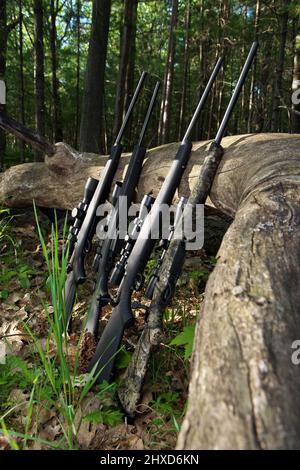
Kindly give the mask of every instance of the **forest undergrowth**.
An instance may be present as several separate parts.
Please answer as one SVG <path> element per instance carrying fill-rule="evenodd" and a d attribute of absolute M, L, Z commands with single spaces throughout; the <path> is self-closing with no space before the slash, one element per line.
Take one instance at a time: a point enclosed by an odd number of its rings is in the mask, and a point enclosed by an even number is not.
<path fill-rule="evenodd" d="M 152 356 L 143 390 L 142 399 L 134 419 L 127 419 L 117 399 L 118 384 L 122 379 L 122 374 L 127 366 L 144 325 L 144 311 L 135 311 L 136 322 L 127 332 L 116 362 L 116 371 L 113 382 L 98 385 L 92 375 L 86 373 L 85 364 L 86 358 L 81 347 L 82 326 L 93 288 L 93 273 L 89 272 L 89 280 L 80 288 L 74 311 L 71 333 L 62 336 L 59 318 L 63 308 L 61 289 L 64 283 L 67 262 L 63 252 L 63 241 L 66 230 L 63 216 L 53 224 L 39 211 L 37 221 L 33 210 L 25 210 L 14 213 L 4 210 L 0 215 L 0 444 L 2 449 L 174 449 L 187 403 L 190 359 L 192 350 L 196 317 L 199 314 L 206 280 L 215 262 L 201 251 L 188 258 L 187 266 L 179 282 L 173 303 L 166 312 L 164 318 L 165 340 Z M 100 331 L 109 318 L 110 308 L 106 306 L 101 322 Z M 150 273 L 154 260 L 150 260 L 146 274 Z M 143 292 L 137 292 L 136 299 L 141 300 Z M 90 253 L 90 262 L 94 256 Z"/>

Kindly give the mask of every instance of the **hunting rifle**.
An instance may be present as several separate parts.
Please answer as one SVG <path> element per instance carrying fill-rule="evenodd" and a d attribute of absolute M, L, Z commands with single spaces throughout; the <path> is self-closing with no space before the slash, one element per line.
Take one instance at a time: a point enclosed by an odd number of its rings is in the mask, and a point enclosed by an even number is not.
<path fill-rule="evenodd" d="M 160 216 L 160 209 L 162 204 L 166 204 L 170 205 L 185 169 L 192 149 L 191 135 L 195 124 L 203 108 L 223 62 L 221 57 L 217 62 L 189 125 L 166 178 L 152 207 L 150 212 L 146 217 L 136 240 L 128 257 L 122 257 L 120 261 L 123 265 L 117 264 L 117 271 L 121 272 L 126 271 L 119 288 L 117 298 L 117 304 L 113 310 L 109 320 L 99 340 L 95 353 L 90 362 L 89 366 L 89 370 L 97 374 L 99 382 L 110 379 L 113 369 L 115 356 L 119 349 L 120 345 L 125 329 L 132 324 L 133 318 L 131 297 L 136 285 L 137 281 L 143 272 L 156 242 L 151 235 L 153 226 L 157 226 Z"/>
<path fill-rule="evenodd" d="M 108 290 L 108 286 L 109 276 L 115 260 L 122 248 L 125 242 L 125 238 L 121 236 L 119 229 L 119 225 L 120 214 L 126 215 L 129 208 L 133 201 L 137 185 L 146 153 L 146 148 L 144 145 L 145 134 L 153 111 L 160 85 L 160 82 L 157 82 L 149 105 L 139 137 L 138 142 L 134 149 L 123 183 L 118 182 L 115 188 L 113 202 L 114 207 L 108 217 L 104 240 L 98 244 L 97 253 L 94 260 L 93 266 L 97 274 L 95 286 L 93 295 L 87 318 L 86 330 L 96 336 L 102 307 L 108 304 L 111 300 Z"/>
<path fill-rule="evenodd" d="M 163 314 L 174 293 L 176 283 L 181 273 L 185 257 L 187 240 L 182 237 L 182 223 L 185 215 L 193 213 L 197 204 L 204 204 L 209 194 L 220 162 L 224 153 L 221 143 L 224 132 L 229 120 L 258 48 L 258 44 L 254 42 L 249 53 L 215 138 L 211 144 L 201 169 L 199 176 L 182 213 L 176 224 L 173 236 L 166 250 L 159 261 L 158 272 L 155 268 L 148 287 L 148 294 L 152 299 L 148 314 L 147 322 L 139 340 L 118 391 L 119 398 L 124 409 L 129 416 L 133 416 L 136 412 L 149 359 L 152 349 L 163 340 Z"/>
<path fill-rule="evenodd" d="M 146 72 L 143 72 L 139 81 L 119 132 L 99 181 L 89 177 L 86 185 L 84 198 L 82 202 L 74 212 L 75 220 L 70 232 L 71 236 L 69 240 L 71 253 L 68 265 L 68 272 L 67 277 L 63 291 L 63 296 L 65 304 L 65 311 L 62 320 L 62 328 L 66 329 L 72 314 L 73 307 L 75 300 L 77 285 L 83 283 L 86 278 L 84 262 L 86 255 L 89 251 L 96 229 L 99 219 L 96 214 L 98 207 L 106 201 L 109 195 L 111 184 L 117 169 L 123 148 L 121 141 L 146 77 Z"/>

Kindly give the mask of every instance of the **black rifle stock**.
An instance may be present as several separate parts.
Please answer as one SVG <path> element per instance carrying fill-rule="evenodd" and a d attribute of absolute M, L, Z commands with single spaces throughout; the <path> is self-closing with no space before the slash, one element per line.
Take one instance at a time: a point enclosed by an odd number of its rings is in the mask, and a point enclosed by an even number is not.
<path fill-rule="evenodd" d="M 114 309 L 97 346 L 96 351 L 89 365 L 89 370 L 95 370 L 95 373 L 99 373 L 98 381 L 109 380 L 111 376 L 113 368 L 115 355 L 119 349 L 121 340 L 125 330 L 133 321 L 131 298 L 136 282 L 137 276 L 143 272 L 155 244 L 156 240 L 151 237 L 152 227 L 158 224 L 162 204 L 171 204 L 173 198 L 187 164 L 192 147 L 191 138 L 191 134 L 195 123 L 204 107 L 210 91 L 214 83 L 223 61 L 221 57 L 217 62 L 193 116 L 166 178 L 152 207 L 141 228 L 140 233 L 134 245 L 131 253 L 127 261 L 126 272 L 119 289 L 118 305 Z"/>
<path fill-rule="evenodd" d="M 84 196 L 82 201 L 78 204 L 77 208 L 74 208 L 72 212 L 73 223 L 69 230 L 69 234 L 66 246 L 66 250 L 69 257 L 69 259 L 72 255 L 82 223 L 99 182 L 99 181 L 91 177 L 89 177 L 86 183 L 84 191 Z"/>
<path fill-rule="evenodd" d="M 120 400 L 126 412 L 130 415 L 134 415 L 139 399 L 147 368 L 147 364 L 153 347 L 158 344 L 158 338 L 161 342 L 162 334 L 162 324 L 163 314 L 174 293 L 176 283 L 181 273 L 186 253 L 186 240 L 182 236 L 182 224 L 183 218 L 194 210 L 197 204 L 204 204 L 210 192 L 215 176 L 223 155 L 223 150 L 221 143 L 223 135 L 252 63 L 257 50 L 258 45 L 255 41 L 251 48 L 220 126 L 215 139 L 211 144 L 207 155 L 205 159 L 195 186 L 192 191 L 184 210 L 176 225 L 174 234 L 160 267 L 156 283 L 153 289 L 153 296 L 150 307 L 147 322 L 126 372 L 118 392 Z"/>
<path fill-rule="evenodd" d="M 84 264 L 85 257 L 90 248 L 93 236 L 94 236 L 98 220 L 96 214 L 99 205 L 105 202 L 108 198 L 112 181 L 117 169 L 123 148 L 121 141 L 126 128 L 146 77 L 146 73 L 143 72 L 140 79 L 118 135 L 112 149 L 109 157 L 93 195 L 84 215 L 68 265 L 68 272 L 63 294 L 65 305 L 65 315 L 63 319 L 63 328 L 66 328 L 71 316 L 75 300 L 77 285 L 84 282 L 86 278 Z"/>
<path fill-rule="evenodd" d="M 95 257 L 94 267 L 97 271 L 97 276 L 94 291 L 87 318 L 86 329 L 89 333 L 96 335 L 102 307 L 110 302 L 110 296 L 108 290 L 109 275 L 114 262 L 115 258 L 120 252 L 124 243 L 125 233 L 120 238 L 118 223 L 120 214 L 127 214 L 129 208 L 134 198 L 135 192 L 140 176 L 146 152 L 145 146 L 143 145 L 146 132 L 154 107 L 159 89 L 161 83 L 157 82 L 149 105 L 137 144 L 133 151 L 124 180 L 119 189 L 115 206 L 112 210 L 107 229 L 107 233 L 102 245 L 99 245 L 99 252 Z"/>

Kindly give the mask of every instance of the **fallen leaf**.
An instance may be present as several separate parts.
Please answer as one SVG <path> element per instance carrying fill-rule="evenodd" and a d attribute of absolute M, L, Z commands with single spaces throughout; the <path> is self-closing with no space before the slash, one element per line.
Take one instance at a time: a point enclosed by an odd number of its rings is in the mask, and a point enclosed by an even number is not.
<path fill-rule="evenodd" d="M 88 448 L 91 444 L 96 434 L 97 430 L 97 425 L 94 425 L 86 421 L 83 421 L 80 426 L 79 432 L 77 434 L 77 439 L 80 446 L 84 448 Z"/>
<path fill-rule="evenodd" d="M 57 419 L 56 421 L 55 419 L 53 424 L 52 422 L 48 424 L 40 431 L 39 436 L 40 438 L 51 442 L 55 440 L 57 436 L 59 436 L 62 432 L 60 424 L 57 423 Z"/>
<path fill-rule="evenodd" d="M 22 298 L 22 295 L 20 293 L 16 292 L 13 293 L 9 296 L 8 301 L 14 304 L 18 303 Z"/>
<path fill-rule="evenodd" d="M 138 404 L 137 410 L 139 413 L 143 413 L 147 411 L 149 411 L 149 404 L 153 399 L 153 395 L 152 390 L 148 389 L 145 389 L 144 394 L 143 392 L 142 398 L 139 405 Z"/>

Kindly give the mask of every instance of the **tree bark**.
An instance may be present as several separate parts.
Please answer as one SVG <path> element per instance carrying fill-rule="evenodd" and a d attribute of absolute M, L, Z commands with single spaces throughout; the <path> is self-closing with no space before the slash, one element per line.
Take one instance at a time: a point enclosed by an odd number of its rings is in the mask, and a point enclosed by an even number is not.
<path fill-rule="evenodd" d="M 80 150 L 87 152 L 103 153 L 103 115 L 104 85 L 105 69 L 107 50 L 108 37 L 111 0 L 94 0 L 93 5 L 92 25 L 87 63 L 84 93 L 83 99 L 80 134 Z"/>
<path fill-rule="evenodd" d="M 43 0 L 34 0 L 35 29 L 35 119 L 37 132 L 41 135 L 45 135 L 45 87 L 44 64 L 45 57 L 44 56 L 44 27 L 43 20 L 44 22 Z M 35 154 L 35 161 L 43 161 L 43 153 L 36 151 Z"/>
<path fill-rule="evenodd" d="M 120 62 L 119 67 L 117 88 L 115 106 L 115 116 L 113 128 L 113 140 L 115 139 L 119 131 L 126 110 L 133 93 L 134 66 L 135 58 L 135 43 L 136 35 L 137 13 L 138 0 L 125 0 L 124 5 L 124 18 L 121 45 Z"/>
<path fill-rule="evenodd" d="M 172 94 L 173 83 L 174 67 L 174 62 L 176 42 L 175 37 L 175 30 L 177 26 L 178 16 L 178 0 L 172 0 L 172 12 L 170 26 L 169 41 L 168 46 L 167 61 L 165 70 L 163 91 L 163 95 L 160 113 L 160 120 L 158 134 L 158 140 L 161 145 L 169 141 L 170 121 L 171 108 Z"/>
<path fill-rule="evenodd" d="M 296 133 L 300 133 L 300 33 L 296 37 L 295 42 L 294 65 L 293 74 L 292 91 L 293 95 L 292 116 L 292 132 Z"/>
<path fill-rule="evenodd" d="M 299 449 L 300 435 L 300 368 L 292 363 L 292 343 L 300 337 L 299 303 L 300 211 L 299 180 L 300 176 L 299 151 L 294 144 L 299 140 L 299 135 L 290 137 L 286 134 L 269 135 L 268 142 L 263 134 L 240 138 L 227 151 L 212 189 L 210 197 L 215 206 L 235 218 L 224 238 L 218 254 L 218 262 L 207 283 L 204 303 L 197 322 L 196 337 L 192 360 L 188 407 L 179 438 L 177 449 Z"/>

